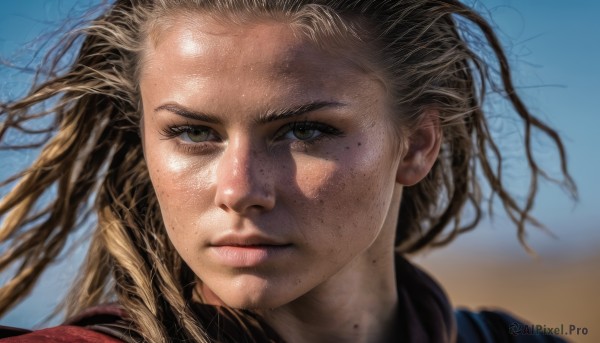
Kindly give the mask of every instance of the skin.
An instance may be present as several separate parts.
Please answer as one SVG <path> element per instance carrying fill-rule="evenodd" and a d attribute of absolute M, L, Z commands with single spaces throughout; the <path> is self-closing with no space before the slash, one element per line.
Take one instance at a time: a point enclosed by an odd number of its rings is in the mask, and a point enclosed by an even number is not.
<path fill-rule="evenodd" d="M 425 125 L 411 134 L 407 149 L 401 149 L 387 103 L 385 88 L 378 78 L 351 63 L 318 49 L 299 35 L 286 23 L 265 21 L 236 25 L 213 21 L 207 14 L 197 13 L 173 17 L 168 30 L 148 41 L 140 76 L 140 85 L 144 111 L 142 133 L 146 160 L 168 234 L 175 248 L 201 281 L 201 291 L 206 302 L 256 310 L 289 342 L 377 342 L 392 334 L 397 299 L 393 262 L 394 233 L 403 185 L 416 183 L 429 171 L 439 148 L 439 135 L 435 125 Z M 244 237 L 251 235 L 268 238 L 286 246 L 276 257 L 245 265 L 228 266 L 215 252 L 214 243 L 226 235 Z M 268 122 L 259 120 L 267 115 L 314 103 L 323 105 L 292 117 L 277 117 Z M 204 114 L 202 120 L 183 117 L 187 113 Z M 306 122 L 322 123 L 317 129 Z M 164 133 L 174 126 L 176 132 Z"/>

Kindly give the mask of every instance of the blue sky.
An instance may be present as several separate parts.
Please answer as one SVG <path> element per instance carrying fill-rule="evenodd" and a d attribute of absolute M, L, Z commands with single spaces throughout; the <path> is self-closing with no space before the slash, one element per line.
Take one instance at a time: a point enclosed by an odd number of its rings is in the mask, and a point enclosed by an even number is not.
<path fill-rule="evenodd" d="M 559 238 L 555 239 L 534 230 L 529 237 L 531 244 L 541 255 L 587 253 L 597 251 L 600 241 L 600 183 L 596 178 L 600 169 L 599 136 L 600 116 L 598 103 L 600 99 L 600 40 L 597 36 L 600 31 L 600 2 L 581 0 L 564 1 L 496 0 L 477 1 L 465 0 L 491 17 L 499 28 L 501 37 L 506 46 L 515 69 L 515 79 L 531 109 L 548 121 L 564 136 L 569 158 L 570 169 L 579 187 L 580 199 L 576 204 L 560 189 L 543 184 L 534 212 Z M 75 6 L 83 9 L 94 0 L 29 0 L 25 1 L 4 1 L 0 6 L 0 57 L 11 56 L 27 42 L 37 37 L 41 31 L 52 27 Z M 515 232 L 501 215 L 501 210 L 497 209 L 497 219 L 492 223 L 484 222 L 480 229 L 459 239 L 457 244 L 466 247 L 476 245 L 483 249 L 493 249 L 509 252 L 522 251 L 516 241 Z M 27 81 L 0 68 L 0 100 L 21 92 Z M 41 304 L 37 302 L 22 306 L 4 319 L 3 324 L 28 326 L 38 321 L 28 316 L 27 308 L 33 309 Z M 539 149 L 543 157 L 542 164 L 554 168 L 557 162 L 555 154 L 547 153 L 542 142 Z M 6 158 L 0 165 L 0 175 L 6 175 L 9 167 Z M 517 157 L 512 163 L 517 166 L 521 163 Z M 11 160 L 21 160 L 20 156 L 13 156 Z M 25 48 L 25 54 L 35 51 Z M 519 187 L 519 181 L 515 180 L 515 187 Z"/>
<path fill-rule="evenodd" d="M 600 2 L 581 0 L 565 2 L 553 1 L 544 3 L 528 0 L 514 1 L 506 0 L 478 1 L 486 6 L 506 39 L 517 72 L 515 76 L 517 83 L 522 86 L 526 102 L 565 137 L 571 171 L 579 187 L 580 201 L 575 205 L 556 187 L 544 187 L 536 207 L 538 216 L 567 244 L 561 248 L 571 252 L 589 249 L 597 250 L 599 239 L 599 216 L 600 184 L 596 178 L 600 167 L 600 158 L 597 129 L 600 124 L 600 110 L 598 104 L 600 93 L 599 79 L 600 75 L 600 40 L 597 36 L 600 31 L 600 23 L 597 19 L 600 9 Z M 549 156 L 547 160 L 552 165 L 553 157 Z"/>

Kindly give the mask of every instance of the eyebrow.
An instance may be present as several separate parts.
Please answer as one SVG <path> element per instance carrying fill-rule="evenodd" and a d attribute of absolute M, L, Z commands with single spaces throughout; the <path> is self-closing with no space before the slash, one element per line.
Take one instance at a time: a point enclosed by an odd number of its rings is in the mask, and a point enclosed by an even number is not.
<path fill-rule="evenodd" d="M 180 105 L 174 104 L 166 104 L 155 108 L 154 112 L 165 111 L 171 112 L 180 116 L 190 119 L 199 121 L 203 121 L 209 123 L 220 124 L 221 122 L 217 117 L 212 115 L 196 111 L 193 111 L 185 108 Z"/>
<path fill-rule="evenodd" d="M 309 103 L 276 110 L 270 110 L 260 115 L 255 121 L 259 124 L 263 124 L 286 119 L 303 115 L 310 112 L 329 107 L 341 107 L 346 105 L 342 103 L 333 101 L 315 101 Z M 216 116 L 211 114 L 190 110 L 178 104 L 167 104 L 157 107 L 153 112 L 157 112 L 165 110 L 189 119 L 216 124 L 220 124 L 223 122 Z"/>
<path fill-rule="evenodd" d="M 281 110 L 269 111 L 262 115 L 257 119 L 257 123 L 263 124 L 286 119 L 303 115 L 310 112 L 329 107 L 339 107 L 346 106 L 342 103 L 333 101 L 316 101 L 305 104 L 282 109 Z"/>

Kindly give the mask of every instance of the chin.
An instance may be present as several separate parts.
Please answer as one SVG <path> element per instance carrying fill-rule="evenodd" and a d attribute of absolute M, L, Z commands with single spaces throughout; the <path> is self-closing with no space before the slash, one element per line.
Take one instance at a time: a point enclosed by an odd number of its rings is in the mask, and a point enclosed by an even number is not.
<path fill-rule="evenodd" d="M 263 310 L 276 308 L 289 303 L 289 301 L 278 299 L 279 297 L 271 295 L 271 292 L 267 293 L 259 292 L 246 291 L 245 294 L 237 294 L 230 297 L 225 296 L 221 299 L 227 306 L 238 309 L 251 310 Z"/>
<path fill-rule="evenodd" d="M 229 307 L 237 309 L 258 311 L 263 310 L 275 308 L 282 305 L 275 304 L 271 301 L 266 300 L 268 299 L 260 298 L 249 297 L 247 298 L 243 298 L 233 299 L 229 302 L 224 303 Z"/>
<path fill-rule="evenodd" d="M 277 283 L 255 275 L 239 275 L 232 280 L 224 281 L 225 287 L 216 287 L 212 290 L 218 298 L 226 305 L 233 308 L 251 310 L 259 310 L 276 308 L 286 304 L 297 298 L 290 286 L 277 285 Z"/>

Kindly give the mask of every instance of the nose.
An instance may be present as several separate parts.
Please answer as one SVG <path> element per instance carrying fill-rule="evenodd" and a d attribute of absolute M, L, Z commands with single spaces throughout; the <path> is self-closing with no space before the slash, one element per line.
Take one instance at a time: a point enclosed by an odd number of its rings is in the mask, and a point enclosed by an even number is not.
<path fill-rule="evenodd" d="M 275 204 L 275 195 L 272 177 L 268 171 L 265 161 L 267 157 L 261 155 L 257 150 L 252 148 L 251 143 L 238 140 L 237 142 L 231 141 L 220 159 L 217 171 L 217 188 L 215 198 L 215 204 L 227 212 L 234 212 L 243 215 L 253 211 L 267 211 L 272 209 Z"/>

